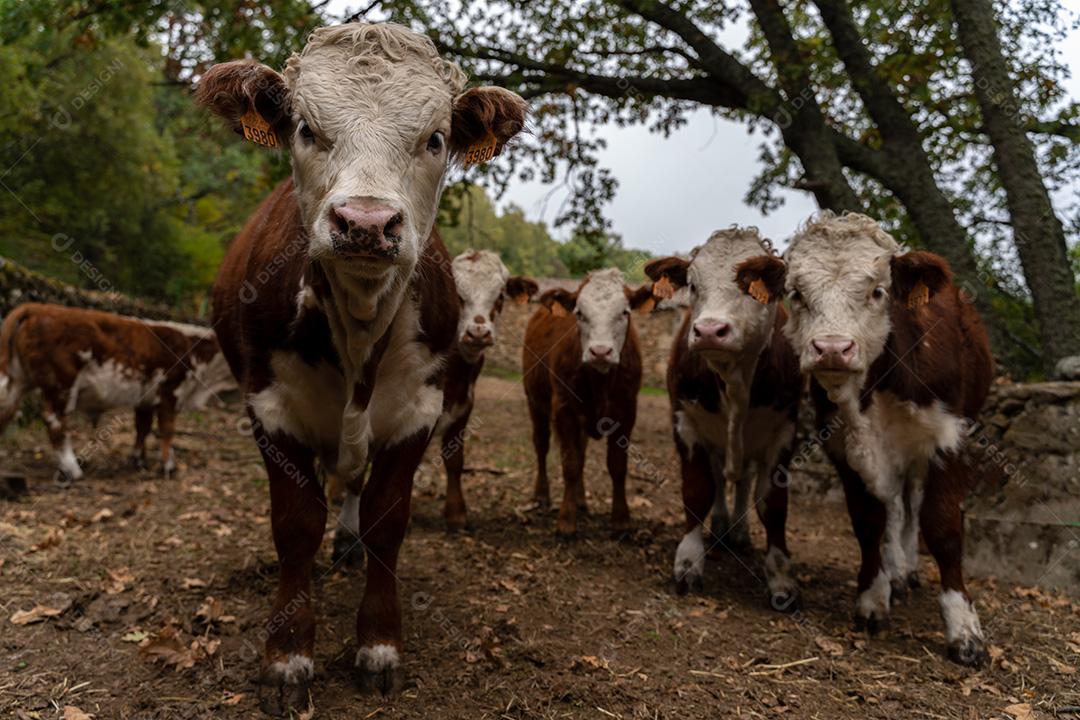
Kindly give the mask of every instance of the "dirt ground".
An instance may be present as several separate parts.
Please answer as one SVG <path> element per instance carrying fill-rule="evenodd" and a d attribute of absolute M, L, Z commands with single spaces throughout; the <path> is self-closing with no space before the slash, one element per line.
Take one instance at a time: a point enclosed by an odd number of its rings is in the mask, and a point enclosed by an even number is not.
<path fill-rule="evenodd" d="M 970 583 L 991 643 L 992 667 L 977 672 L 951 664 L 945 657 L 932 562 L 924 558 L 923 577 L 931 582 L 895 608 L 889 636 L 870 639 L 850 630 L 858 552 L 842 504 L 807 496 L 793 496 L 789 535 L 804 596 L 803 611 L 788 616 L 769 609 L 762 586 L 760 527 L 752 521 L 756 554 L 739 558 L 723 550 L 711 564 L 704 593 L 678 597 L 669 578 L 672 557 L 681 532 L 679 485 L 665 397 L 642 395 L 631 455 L 631 504 L 636 530 L 628 542 L 608 538 L 609 489 L 601 447 L 591 443 L 586 473 L 591 511 L 576 542 L 557 541 L 551 515 L 527 510 L 533 465 L 523 394 L 512 380 L 484 377 L 467 447 L 466 494 L 473 526 L 470 532 L 448 536 L 441 520 L 443 469 L 428 461 L 417 478 L 412 523 L 399 566 L 404 610 L 407 689 L 395 699 L 360 696 L 350 677 L 355 612 L 362 586 L 361 572 L 331 566 L 329 537 L 319 555 L 315 590 L 320 626 L 316 649 L 315 718 L 964 718 L 1080 717 L 1080 602 L 984 577 Z M 34 718 L 237 718 L 259 717 L 255 687 L 261 632 L 276 580 L 264 471 L 237 407 L 185 414 L 179 421 L 179 476 L 168 480 L 126 464 L 133 433 L 129 412 L 109 414 L 96 428 L 78 424 L 76 448 L 90 457 L 88 476 L 66 490 L 54 484 L 41 422 L 8 433 L 0 446 L 0 467 L 28 474 L 29 494 L 0 504 L 0 715 Z"/>

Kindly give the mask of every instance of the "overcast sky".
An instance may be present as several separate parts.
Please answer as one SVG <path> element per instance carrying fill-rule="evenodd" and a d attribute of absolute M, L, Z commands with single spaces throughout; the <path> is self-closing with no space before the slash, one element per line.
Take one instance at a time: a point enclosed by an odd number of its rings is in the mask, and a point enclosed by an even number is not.
<path fill-rule="evenodd" d="M 660 253 L 685 252 L 705 241 L 712 230 L 735 224 L 757 226 L 765 235 L 781 244 L 804 218 L 817 208 L 810 194 L 791 190 L 780 193 L 786 203 L 766 216 L 742 202 L 751 183 L 760 171 L 759 148 L 762 136 L 749 134 L 744 124 L 717 118 L 702 110 L 688 115 L 689 122 L 667 138 L 639 126 L 622 128 L 611 125 L 598 129 L 609 144 L 600 161 L 620 181 L 616 197 L 606 210 L 615 232 L 622 236 L 625 246 Z M 500 202 L 512 202 L 524 208 L 529 218 L 551 223 L 565 192 L 558 192 L 545 203 L 553 187 L 540 184 L 515 182 Z M 1080 32 L 1074 29 L 1060 50 L 1073 75 L 1066 84 L 1073 99 L 1080 97 Z M 719 39 L 728 50 L 740 47 L 746 35 L 746 28 L 732 28 Z M 1080 0 L 1063 0 L 1063 5 L 1071 12 L 1080 14 Z M 561 228 L 556 235 L 565 239 L 568 228 Z M 350 3 L 334 3 L 340 7 Z"/>

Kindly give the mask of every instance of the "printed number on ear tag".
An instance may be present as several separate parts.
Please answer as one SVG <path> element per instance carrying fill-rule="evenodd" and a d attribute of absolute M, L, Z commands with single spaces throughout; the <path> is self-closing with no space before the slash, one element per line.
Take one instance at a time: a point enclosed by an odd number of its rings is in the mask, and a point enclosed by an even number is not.
<path fill-rule="evenodd" d="M 929 303 L 929 289 L 923 282 L 918 282 L 909 294 L 907 304 L 909 309 L 913 309 Z"/>
<path fill-rule="evenodd" d="M 770 294 L 762 279 L 756 279 L 751 282 L 748 288 L 748 294 L 760 303 L 768 305 L 770 298 Z"/>
<path fill-rule="evenodd" d="M 488 162 L 495 156 L 497 147 L 497 139 L 492 135 L 488 135 L 484 139 L 468 148 L 464 153 L 463 162 L 464 166 L 469 166 Z"/>
<path fill-rule="evenodd" d="M 278 147 L 278 141 L 275 133 L 270 129 L 270 125 L 255 109 L 251 109 L 241 117 L 241 124 L 245 138 L 262 146 L 273 148 Z"/>
<path fill-rule="evenodd" d="M 653 283 L 652 292 L 655 297 L 662 299 L 669 299 L 674 295 L 675 291 L 674 285 L 670 281 L 666 275 Z"/>

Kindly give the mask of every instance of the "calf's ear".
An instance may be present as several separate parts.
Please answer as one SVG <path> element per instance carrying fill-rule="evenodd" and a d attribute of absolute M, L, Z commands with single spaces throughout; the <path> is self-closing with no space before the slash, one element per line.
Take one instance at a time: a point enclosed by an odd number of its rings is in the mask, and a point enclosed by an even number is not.
<path fill-rule="evenodd" d="M 513 276 L 507 280 L 505 288 L 505 293 L 512 299 L 519 304 L 524 304 L 538 292 L 539 288 L 537 282 L 532 278 L 524 276 Z"/>
<path fill-rule="evenodd" d="M 683 287 L 687 284 L 687 274 L 690 261 L 677 257 L 666 257 L 652 260 L 644 266 L 644 273 L 653 281 L 652 294 L 661 299 L 667 299 L 673 296 L 676 289 Z"/>
<path fill-rule="evenodd" d="M 783 293 L 786 270 L 786 266 L 780 258 L 770 255 L 760 255 L 745 260 L 735 267 L 736 282 L 741 290 L 763 304 L 766 304 L 781 297 Z"/>
<path fill-rule="evenodd" d="M 292 131 L 291 106 L 288 90 L 283 76 L 266 66 L 250 60 L 240 60 L 213 65 L 200 79 L 195 90 L 196 101 L 221 117 L 232 130 L 261 145 L 269 147 L 281 147 L 287 145 L 287 139 Z"/>
<path fill-rule="evenodd" d="M 656 298 L 654 294 L 654 284 L 647 283 L 634 290 L 625 287 L 626 295 L 631 308 L 643 314 L 647 314 L 652 311 L 656 304 Z"/>
<path fill-rule="evenodd" d="M 528 104 L 518 95 L 501 87 L 489 86 L 468 89 L 456 98 L 453 105 L 450 145 L 453 153 L 459 156 L 468 164 L 487 161 L 501 152 L 505 144 L 524 128 Z"/>
<path fill-rule="evenodd" d="M 563 289 L 555 288 L 544 293 L 539 297 L 539 302 L 548 309 L 551 313 L 557 317 L 562 317 L 567 315 L 572 312 L 576 305 L 576 294 L 571 293 Z"/>
<path fill-rule="evenodd" d="M 939 292 L 952 282 L 952 271 L 947 261 L 939 255 L 924 251 L 914 251 L 892 257 L 890 263 L 892 282 L 892 291 L 894 298 L 912 308 L 926 304 L 935 293 Z"/>

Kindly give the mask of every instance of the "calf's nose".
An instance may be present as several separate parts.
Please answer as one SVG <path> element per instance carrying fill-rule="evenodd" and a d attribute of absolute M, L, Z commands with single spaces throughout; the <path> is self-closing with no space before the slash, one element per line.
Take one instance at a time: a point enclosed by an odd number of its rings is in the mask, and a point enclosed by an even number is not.
<path fill-rule="evenodd" d="M 331 227 L 340 235 L 352 241 L 362 242 L 368 250 L 381 251 L 388 251 L 399 238 L 403 224 L 403 217 L 402 213 L 386 204 L 370 199 L 354 199 L 332 206 L 330 217 Z M 363 250 L 358 247 L 357 251 Z"/>
<path fill-rule="evenodd" d="M 694 335 L 699 338 L 722 338 L 726 336 L 730 329 L 730 324 L 726 322 L 711 320 L 702 320 L 694 323 L 693 328 Z"/>
<path fill-rule="evenodd" d="M 819 367 L 840 369 L 848 367 L 855 356 L 856 344 L 853 338 L 831 335 L 812 339 L 811 348 L 815 362 Z"/>
<path fill-rule="evenodd" d="M 596 360 L 606 360 L 610 361 L 613 357 L 613 348 L 606 345 L 593 345 L 589 350 L 591 359 Z"/>
<path fill-rule="evenodd" d="M 472 340 L 478 342 L 485 342 L 490 340 L 492 335 L 490 329 L 484 326 L 478 327 L 474 326 L 470 326 L 466 331 L 467 336 Z"/>

